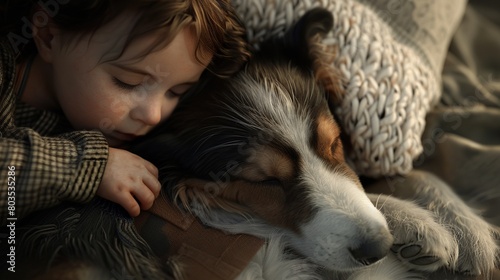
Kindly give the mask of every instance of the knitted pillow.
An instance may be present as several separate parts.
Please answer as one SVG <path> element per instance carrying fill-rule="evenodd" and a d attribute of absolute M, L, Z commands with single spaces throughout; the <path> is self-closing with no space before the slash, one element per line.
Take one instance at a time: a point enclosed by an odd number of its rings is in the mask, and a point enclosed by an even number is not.
<path fill-rule="evenodd" d="M 233 4 L 248 29 L 249 40 L 256 46 L 266 38 L 283 33 L 306 11 L 314 7 L 324 7 L 333 13 L 335 27 L 324 42 L 335 47 L 338 53 L 334 63 L 346 80 L 345 89 L 345 96 L 337 112 L 345 132 L 349 135 L 353 149 L 346 156 L 359 174 L 375 177 L 387 175 L 404 174 L 411 170 L 413 160 L 423 151 L 421 137 L 425 124 L 425 115 L 438 100 L 441 94 L 440 75 L 449 42 L 465 10 L 466 0 L 284 0 L 233 0 Z"/>

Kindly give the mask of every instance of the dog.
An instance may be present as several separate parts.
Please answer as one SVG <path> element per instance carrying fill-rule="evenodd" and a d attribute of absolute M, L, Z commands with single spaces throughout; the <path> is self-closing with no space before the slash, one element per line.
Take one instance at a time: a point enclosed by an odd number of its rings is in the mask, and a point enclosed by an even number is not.
<path fill-rule="evenodd" d="M 494 267 L 497 250 L 490 228 L 464 204 L 450 207 L 448 202 L 457 197 L 438 180 L 402 196 L 405 200 L 390 196 L 365 193 L 358 177 L 345 160 L 341 128 L 331 112 L 342 99 L 341 78 L 331 64 L 320 44 L 322 38 L 332 27 L 333 18 L 328 11 L 317 8 L 306 13 L 284 36 L 273 38 L 263 43 L 242 71 L 229 80 L 211 79 L 199 93 L 185 99 L 166 123 L 133 148 L 134 152 L 155 164 L 159 169 L 163 185 L 164 199 L 171 199 L 180 208 L 197 216 L 205 225 L 231 233 L 245 233 L 266 239 L 269 243 L 258 255 L 266 254 L 265 250 L 278 250 L 283 257 L 279 263 L 265 264 L 271 266 L 284 265 L 291 257 L 303 261 L 304 271 L 310 278 L 349 279 L 394 279 L 407 279 L 443 268 L 483 275 Z M 242 273 L 239 279 L 252 279 L 250 270 Z M 272 275 L 265 279 L 289 279 L 283 275 Z M 294 270 L 294 279 L 303 279 Z M 268 245 L 278 241 L 278 246 Z"/>

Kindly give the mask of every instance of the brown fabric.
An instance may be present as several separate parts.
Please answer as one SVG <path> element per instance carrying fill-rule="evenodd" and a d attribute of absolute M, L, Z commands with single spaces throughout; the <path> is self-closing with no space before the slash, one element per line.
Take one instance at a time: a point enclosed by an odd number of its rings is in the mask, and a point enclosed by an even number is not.
<path fill-rule="evenodd" d="M 194 280 L 198 279 L 207 280 L 225 280 L 233 279 L 241 273 L 264 243 L 262 239 L 253 236 L 242 234 L 227 234 L 222 231 L 204 226 L 200 221 L 190 214 L 182 212 L 169 201 L 160 197 L 148 212 L 142 212 L 135 222 L 139 232 L 164 263 L 175 259 L 176 264 L 180 264 L 185 279 Z M 167 242 L 171 246 L 166 246 Z"/>

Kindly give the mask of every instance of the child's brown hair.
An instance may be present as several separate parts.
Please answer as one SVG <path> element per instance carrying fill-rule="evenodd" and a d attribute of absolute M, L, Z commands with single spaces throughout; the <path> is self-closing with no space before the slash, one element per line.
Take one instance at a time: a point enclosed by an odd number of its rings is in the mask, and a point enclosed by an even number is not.
<path fill-rule="evenodd" d="M 145 52 L 157 50 L 167 45 L 184 26 L 193 23 L 199 40 L 196 51 L 196 56 L 199 61 L 206 54 L 214 54 L 213 58 L 208 67 L 209 71 L 219 76 L 226 77 L 237 71 L 240 67 L 250 56 L 243 26 L 239 20 L 229 0 L 7 0 L 0 8 L 0 13 L 3 18 L 0 22 L 0 36 L 7 37 L 13 47 L 18 50 L 22 56 L 29 54 L 33 49 L 30 31 L 33 21 L 38 21 L 38 25 L 53 23 L 59 28 L 67 33 L 69 40 L 77 39 L 82 35 L 91 34 L 99 28 L 123 13 L 130 11 L 136 13 L 135 22 L 129 34 L 122 52 L 110 60 L 118 58 L 123 52 L 130 42 L 139 37 L 155 32 L 162 32 L 157 41 Z"/>

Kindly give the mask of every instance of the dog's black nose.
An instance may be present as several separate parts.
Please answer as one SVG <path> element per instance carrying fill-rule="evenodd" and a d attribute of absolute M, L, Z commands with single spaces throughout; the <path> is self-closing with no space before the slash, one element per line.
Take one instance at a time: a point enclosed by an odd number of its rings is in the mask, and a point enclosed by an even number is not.
<path fill-rule="evenodd" d="M 379 240 L 375 241 L 364 242 L 356 248 L 350 250 L 351 255 L 360 263 L 364 265 L 369 265 L 374 263 L 386 256 L 389 251 L 392 242 L 384 242 L 387 240 Z"/>

